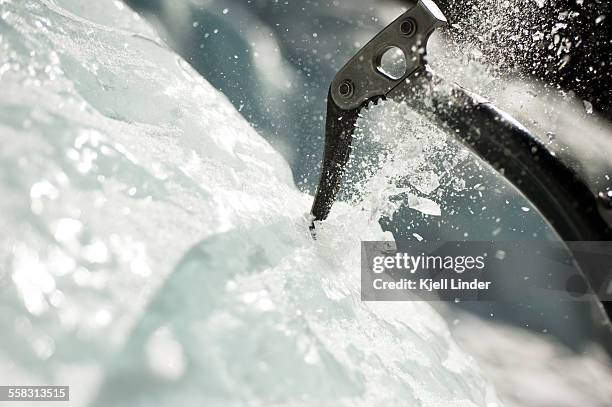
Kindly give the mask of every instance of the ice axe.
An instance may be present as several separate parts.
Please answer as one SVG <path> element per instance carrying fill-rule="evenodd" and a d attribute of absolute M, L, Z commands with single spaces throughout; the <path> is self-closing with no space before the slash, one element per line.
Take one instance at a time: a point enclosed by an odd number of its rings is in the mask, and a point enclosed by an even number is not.
<path fill-rule="evenodd" d="M 597 241 L 612 240 L 612 197 L 606 193 L 595 194 L 577 173 L 552 152 L 533 134 L 512 117 L 481 97 L 455 84 L 446 83 L 428 67 L 425 60 L 427 41 L 434 30 L 446 25 L 446 17 L 431 0 L 413 0 L 408 10 L 379 33 L 368 43 L 337 73 L 330 86 L 328 98 L 324 155 L 321 175 L 311 212 L 313 221 L 322 221 L 326 219 L 335 200 L 349 156 L 354 129 L 360 110 L 371 102 L 383 98 L 406 102 L 415 111 L 424 114 L 441 127 L 448 130 L 480 157 L 490 164 L 529 199 L 564 241 Z M 381 61 L 386 52 L 395 47 L 402 51 L 406 60 L 406 72 L 396 79 L 381 69 Z M 610 273 L 594 270 L 584 270 L 591 287 L 606 287 L 610 282 Z M 606 307 L 609 316 L 612 310 L 608 303 Z M 314 234 L 315 222 L 310 227 Z"/>

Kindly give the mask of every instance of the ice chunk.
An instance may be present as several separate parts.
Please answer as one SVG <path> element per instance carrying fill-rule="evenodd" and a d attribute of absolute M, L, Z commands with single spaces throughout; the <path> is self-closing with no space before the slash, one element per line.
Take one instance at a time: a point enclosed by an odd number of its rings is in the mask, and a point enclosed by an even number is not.
<path fill-rule="evenodd" d="M 425 171 L 423 172 L 418 172 L 410 176 L 409 177 L 410 183 L 420 192 L 426 195 L 428 195 L 437 189 L 440 185 L 439 179 L 438 175 L 431 171 Z"/>
<path fill-rule="evenodd" d="M 452 180 L 452 187 L 455 191 L 459 192 L 465 190 L 466 186 L 466 183 L 464 179 L 460 178 L 457 177 Z"/>
<path fill-rule="evenodd" d="M 409 207 L 418 211 L 424 214 L 435 216 L 441 216 L 441 212 L 440 205 L 430 199 L 413 195 L 409 195 L 408 199 L 408 203 Z"/>
<path fill-rule="evenodd" d="M 456 184 L 461 184 L 463 178 L 453 170 L 468 157 L 466 150 L 448 137 L 446 133 L 438 128 L 424 117 L 414 113 L 405 103 L 398 103 L 391 101 L 382 101 L 362 111 L 358 124 L 351 162 L 353 197 L 362 206 L 377 215 L 390 217 L 402 207 L 405 201 L 396 197 L 406 193 L 412 196 L 412 204 L 408 203 L 409 207 L 430 215 L 441 216 L 440 206 L 434 201 L 435 197 L 428 199 L 415 197 L 414 191 L 427 196 L 440 191 L 441 180 L 452 173 Z"/>

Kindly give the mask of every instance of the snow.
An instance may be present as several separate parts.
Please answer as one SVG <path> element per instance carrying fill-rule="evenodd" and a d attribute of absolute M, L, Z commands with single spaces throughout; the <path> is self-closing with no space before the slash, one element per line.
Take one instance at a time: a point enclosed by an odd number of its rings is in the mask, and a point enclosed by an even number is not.
<path fill-rule="evenodd" d="M 359 291 L 359 240 L 391 238 L 368 213 L 348 204 L 335 206 L 331 220 L 318 227 L 318 241 L 311 240 L 306 215 L 312 198 L 297 191 L 285 160 L 253 130 L 227 100 L 164 44 L 136 14 L 116 1 L 81 2 L 74 0 L 1 0 L 0 5 L 0 143 L 1 238 L 0 243 L 0 328 L 0 376 L 4 384 L 70 384 L 71 406 L 168 405 L 312 404 L 316 402 L 357 405 L 403 404 L 430 406 L 496 405 L 495 391 L 471 358 L 457 347 L 441 317 L 426 303 L 363 303 Z"/>
<path fill-rule="evenodd" d="M 361 111 L 356 130 L 353 151 L 348 166 L 350 170 L 346 177 L 350 180 L 347 187 L 354 203 L 369 211 L 372 218 L 385 216 L 392 217 L 404 206 L 426 215 L 441 216 L 440 196 L 450 193 L 451 188 L 441 187 L 442 183 L 448 184 L 464 182 L 461 171 L 455 169 L 468 158 L 467 150 L 425 118 L 411 111 L 405 103 L 399 103 L 389 100 L 378 102 Z"/>

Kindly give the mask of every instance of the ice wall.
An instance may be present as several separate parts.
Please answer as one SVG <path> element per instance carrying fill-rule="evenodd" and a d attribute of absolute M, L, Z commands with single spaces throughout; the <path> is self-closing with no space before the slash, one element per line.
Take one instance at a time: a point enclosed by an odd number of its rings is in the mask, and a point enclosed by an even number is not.
<path fill-rule="evenodd" d="M 72 406 L 156 405 L 329 404 L 456 406 L 494 405 L 496 394 L 481 376 L 473 360 L 456 347 L 442 319 L 425 303 L 361 303 L 359 293 L 359 240 L 385 237 L 377 223 L 357 207 L 337 206 L 333 219 L 320 229 L 317 242 L 311 240 L 304 216 L 312 199 L 295 190 L 287 164 L 241 117 L 229 102 L 160 41 L 153 31 L 120 1 L 0 0 L 0 232 L 0 377 L 3 384 L 70 384 Z"/>

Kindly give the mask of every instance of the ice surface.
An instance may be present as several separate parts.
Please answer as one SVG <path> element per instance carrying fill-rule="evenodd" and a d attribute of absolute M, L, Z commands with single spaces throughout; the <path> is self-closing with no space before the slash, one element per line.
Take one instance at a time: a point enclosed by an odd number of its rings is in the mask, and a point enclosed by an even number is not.
<path fill-rule="evenodd" d="M 121 2 L 106 0 L 85 3 L 77 0 L 0 0 L 0 187 L 1 199 L 0 282 L 0 375 L 3 384 L 71 384 L 71 406 L 135 406 L 305 404 L 323 402 L 327 404 L 455 406 L 494 405 L 498 398 L 471 358 L 458 349 L 441 317 L 425 303 L 362 303 L 359 292 L 359 240 L 390 238 L 360 206 L 338 205 L 313 242 L 304 219 L 312 198 L 296 191 L 287 164 L 241 117 L 227 100 L 162 43 L 153 31 Z M 435 189 L 431 179 L 424 181 L 421 193 Z"/>

